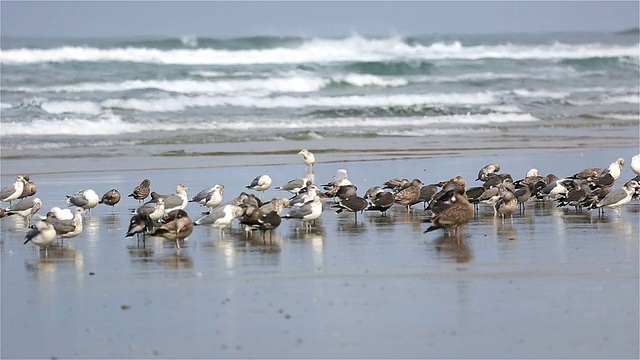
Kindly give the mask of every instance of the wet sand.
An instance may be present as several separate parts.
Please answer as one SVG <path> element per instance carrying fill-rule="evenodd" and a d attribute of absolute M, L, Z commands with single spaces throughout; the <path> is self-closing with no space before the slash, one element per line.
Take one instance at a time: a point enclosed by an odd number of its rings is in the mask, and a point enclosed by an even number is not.
<path fill-rule="evenodd" d="M 83 234 L 49 250 L 47 258 L 32 245 L 22 245 L 27 224 L 19 218 L 0 219 L 2 287 L 2 358 L 10 358 L 398 358 L 639 358 L 639 202 L 632 202 L 618 213 L 608 209 L 603 216 L 531 202 L 524 214 L 502 223 L 487 206 L 463 231 L 463 242 L 459 244 L 439 232 L 425 234 L 421 204 L 411 213 L 396 205 L 385 218 L 374 212 L 357 217 L 325 211 L 315 228 L 307 233 L 296 221 L 284 221 L 270 241 L 263 241 L 259 233 L 247 240 L 237 225 L 220 238 L 216 230 L 197 227 L 179 253 L 171 242 L 149 237 L 145 248 L 124 237 L 135 201 L 127 197 L 113 209 L 99 204 L 85 220 Z M 162 193 L 173 192 L 178 181 L 190 186 L 189 196 L 218 182 L 226 185 L 225 200 L 235 197 L 257 174 L 268 173 L 276 186 L 303 175 L 302 159 L 289 150 L 306 147 L 300 142 L 254 144 L 254 150 L 267 149 L 266 154 L 224 155 L 234 144 L 221 145 L 213 155 L 196 145 L 168 155 L 166 147 L 135 157 L 96 157 L 2 160 L 2 186 L 9 184 L 17 173 L 30 173 L 46 209 L 64 205 L 65 195 L 90 186 L 101 195 L 114 186 L 126 196 L 145 176 L 152 180 L 152 189 Z M 378 151 L 370 151 L 374 139 L 353 143 L 355 151 L 344 154 L 328 141 L 318 155 L 316 182 L 328 181 L 338 168 L 346 168 L 361 192 L 392 177 L 421 178 L 426 184 L 462 174 L 472 187 L 479 168 L 490 162 L 500 162 L 503 171 L 520 178 L 533 166 L 545 174 L 568 175 L 588 167 L 605 166 L 620 156 L 628 161 L 639 149 L 622 140 L 615 148 L 516 145 L 460 148 L 441 146 L 434 150 L 410 151 L 421 144 L 398 141 L 404 147 L 389 141 Z M 196 219 L 202 208 L 190 203 L 186 210 Z M 633 176 L 627 164 L 617 187 Z M 287 195 L 270 189 L 267 198 Z"/>

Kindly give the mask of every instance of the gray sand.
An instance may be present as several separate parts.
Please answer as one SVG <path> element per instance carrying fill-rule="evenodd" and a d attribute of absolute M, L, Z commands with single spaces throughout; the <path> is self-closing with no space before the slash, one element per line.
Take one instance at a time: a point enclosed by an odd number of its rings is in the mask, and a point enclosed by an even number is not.
<path fill-rule="evenodd" d="M 460 245 L 440 232 L 422 234 L 428 225 L 420 222 L 426 215 L 418 204 L 411 213 L 396 205 L 385 218 L 376 213 L 359 216 L 357 225 L 351 215 L 325 211 L 314 230 L 307 232 L 295 221 L 284 221 L 269 243 L 258 234 L 247 240 L 237 225 L 221 239 L 215 229 L 196 228 L 178 254 L 170 241 L 149 237 L 145 249 L 124 236 L 135 201 L 127 197 L 113 210 L 101 204 L 86 218 L 84 234 L 40 255 L 33 245 L 23 245 L 26 223 L 18 217 L 0 219 L 2 287 L 2 358 L 176 358 L 211 357 L 234 358 L 434 358 L 531 357 L 556 358 L 639 358 L 639 204 L 636 200 L 618 212 L 607 210 L 603 216 L 531 202 L 525 213 L 503 223 L 485 206 L 464 231 Z M 3 160 L 2 185 L 9 184 L 16 173 L 31 173 L 44 203 L 42 214 L 54 206 L 64 206 L 64 195 L 90 187 L 100 194 L 115 187 L 125 196 L 145 177 L 151 178 L 153 191 L 172 193 L 179 182 L 190 186 L 189 196 L 217 183 L 226 185 L 225 200 L 235 197 L 257 174 L 268 173 L 276 186 L 303 174 L 304 163 L 296 151 L 307 146 L 296 142 L 276 145 L 288 154 L 271 153 L 261 156 L 224 156 L 220 155 L 144 157 L 144 171 L 137 171 L 134 157 L 100 159 L 82 158 L 66 166 L 63 160 L 21 159 Z M 622 148 L 595 150 L 531 147 L 527 150 L 483 149 L 479 151 L 447 149 L 417 153 L 397 151 L 356 151 L 345 156 L 351 161 L 340 164 L 340 152 L 328 150 L 317 154 L 316 181 L 327 182 L 339 167 L 347 168 L 360 193 L 393 177 L 421 178 L 426 184 L 462 174 L 472 187 L 479 167 L 495 161 L 518 179 L 534 166 L 545 174 L 569 175 L 588 167 L 603 167 L 622 155 L 628 161 L 639 149 L 621 143 Z M 186 209 L 193 220 L 203 208 L 191 203 Z M 627 165 L 616 187 L 633 176 Z M 266 198 L 287 195 L 270 189 Z"/>

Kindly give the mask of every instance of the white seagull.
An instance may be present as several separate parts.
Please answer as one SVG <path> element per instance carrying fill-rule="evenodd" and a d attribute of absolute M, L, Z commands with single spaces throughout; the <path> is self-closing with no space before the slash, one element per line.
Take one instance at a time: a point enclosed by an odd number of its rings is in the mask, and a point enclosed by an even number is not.
<path fill-rule="evenodd" d="M 81 208 L 89 210 L 95 207 L 99 203 L 100 199 L 96 192 L 92 189 L 79 190 L 75 195 L 67 196 L 67 203 L 70 205 L 74 205 Z"/>
<path fill-rule="evenodd" d="M 305 164 L 305 172 L 306 172 L 308 168 L 310 172 L 313 172 L 313 167 L 315 163 L 315 157 L 313 153 L 306 149 L 302 149 L 298 154 L 303 156 L 303 160 Z"/>
<path fill-rule="evenodd" d="M 11 205 L 13 200 L 18 199 L 22 194 L 24 187 L 26 181 L 23 176 L 17 176 L 14 183 L 3 188 L 0 192 L 0 201 L 7 202 Z"/>

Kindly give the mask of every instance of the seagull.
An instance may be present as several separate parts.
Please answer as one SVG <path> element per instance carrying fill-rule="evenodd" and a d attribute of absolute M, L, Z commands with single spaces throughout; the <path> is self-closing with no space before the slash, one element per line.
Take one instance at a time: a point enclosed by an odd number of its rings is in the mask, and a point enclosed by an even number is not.
<path fill-rule="evenodd" d="M 31 223 L 31 217 L 42 208 L 42 201 L 38 198 L 31 199 L 24 199 L 20 201 L 14 205 L 6 209 L 6 214 L 7 216 L 15 214 L 19 215 L 27 219 L 29 224 Z"/>
<path fill-rule="evenodd" d="M 180 245 L 179 241 L 188 237 L 193 232 L 193 224 L 188 215 L 184 210 L 180 209 L 172 210 L 165 219 L 165 223 L 160 226 L 155 228 L 151 234 L 155 236 L 160 236 L 170 241 L 175 241 L 175 245 L 176 249 L 180 250 Z"/>
<path fill-rule="evenodd" d="M 47 255 L 47 248 L 52 245 L 56 238 L 56 232 L 53 226 L 43 221 L 40 221 L 30 227 L 32 228 L 25 237 L 24 245 L 25 244 L 30 241 L 34 244 L 42 248 L 45 248 L 45 252 Z"/>
<path fill-rule="evenodd" d="M 62 209 L 58 207 L 54 207 L 49 211 L 54 214 L 57 219 L 62 220 L 69 220 L 73 219 L 74 216 L 71 210 L 67 208 L 66 209 Z"/>
<path fill-rule="evenodd" d="M 148 201 L 136 209 L 135 213 L 144 219 L 146 219 L 148 223 L 148 227 L 152 227 L 158 220 L 164 216 L 165 205 L 164 202 L 164 198 L 158 198 L 160 199 Z"/>
<path fill-rule="evenodd" d="M 104 204 L 112 207 L 112 211 L 115 205 L 121 200 L 121 195 L 118 190 L 115 189 L 111 189 L 104 194 L 99 202 L 99 204 Z"/>
<path fill-rule="evenodd" d="M 633 172 L 638 176 L 640 176 L 640 154 L 636 154 L 638 155 L 634 155 L 631 160 L 630 166 Z"/>
<path fill-rule="evenodd" d="M 502 184 L 501 183 L 498 188 L 500 196 L 498 200 L 494 205 L 496 213 L 501 215 L 502 219 L 506 217 L 512 217 L 512 215 L 516 210 L 518 206 L 518 200 L 511 188 Z"/>
<path fill-rule="evenodd" d="M 267 190 L 271 187 L 272 181 L 271 177 L 270 176 L 265 174 L 266 175 L 261 175 L 256 177 L 251 183 L 251 184 L 245 187 L 248 189 L 252 189 L 261 192 L 261 199 L 263 199 L 264 193 Z"/>
<path fill-rule="evenodd" d="M 481 181 L 486 181 L 488 180 L 488 176 L 489 174 L 493 174 L 500 170 L 500 165 L 495 163 L 490 164 L 486 165 L 479 171 L 476 181 L 480 180 Z"/>
<path fill-rule="evenodd" d="M 339 169 L 333 177 L 329 183 L 322 185 L 326 193 L 330 197 L 335 197 L 338 191 L 341 186 L 353 185 L 351 181 L 348 179 L 348 175 L 347 170 L 343 169 Z"/>
<path fill-rule="evenodd" d="M 310 172 L 313 173 L 313 167 L 315 163 L 315 157 L 313 153 L 306 149 L 302 149 L 298 154 L 303 156 L 303 160 L 305 164 L 305 172 L 306 172 L 308 168 Z"/>
<path fill-rule="evenodd" d="M 290 198 L 289 201 L 289 207 L 299 207 L 312 200 L 317 196 L 321 195 L 319 190 L 316 185 L 312 184 L 308 186 L 297 195 Z"/>
<path fill-rule="evenodd" d="M 370 204 L 365 199 L 355 195 L 348 197 L 340 198 L 337 202 L 333 207 L 339 209 L 334 212 L 338 214 L 345 210 L 354 213 L 355 219 L 356 224 L 357 222 L 357 213 L 365 210 Z"/>
<path fill-rule="evenodd" d="M 194 202 L 200 204 L 200 205 L 210 207 L 208 208 L 213 209 L 221 205 L 224 192 L 224 185 L 217 184 L 213 186 L 202 190 L 192 198 L 189 202 Z"/>
<path fill-rule="evenodd" d="M 382 216 L 386 216 L 386 211 L 390 208 L 395 204 L 395 197 L 393 193 L 389 192 L 381 191 L 376 193 L 374 199 L 369 199 L 369 204 L 365 210 L 368 211 L 381 211 Z"/>
<path fill-rule="evenodd" d="M 306 203 L 299 207 L 292 207 L 289 211 L 283 218 L 288 219 L 299 219 L 303 221 L 307 230 L 309 230 L 311 226 L 310 222 L 314 221 L 320 217 L 322 213 L 322 203 L 319 196 L 316 196 L 313 200 Z"/>
<path fill-rule="evenodd" d="M 284 208 L 290 206 L 290 200 L 285 198 L 284 198 L 279 199 L 275 198 L 270 201 L 262 205 L 259 209 L 261 214 L 266 214 L 272 211 L 275 211 L 279 217 L 281 213 Z"/>
<path fill-rule="evenodd" d="M 151 183 L 149 179 L 144 179 L 132 192 L 132 193 L 128 195 L 128 197 L 132 197 L 140 202 L 141 202 L 149 196 L 150 192 L 150 183 Z"/>
<path fill-rule="evenodd" d="M 203 225 L 208 226 L 219 229 L 220 236 L 223 232 L 223 228 L 231 224 L 234 219 L 238 218 L 243 215 L 244 211 L 240 206 L 232 204 L 228 204 L 213 210 L 208 214 L 195 221 L 193 225 Z"/>
<path fill-rule="evenodd" d="M 169 213 L 174 210 L 181 210 L 185 209 L 188 203 L 188 198 L 186 190 L 190 189 L 182 184 L 178 184 L 176 187 L 177 194 L 172 194 L 165 197 L 164 202 L 164 216 L 168 216 Z"/>
<path fill-rule="evenodd" d="M 264 240 L 266 231 L 269 231 L 270 235 L 270 240 L 271 240 L 273 232 L 281 223 L 281 218 L 279 214 L 275 211 L 271 211 L 267 213 L 260 215 L 257 221 L 257 224 L 253 225 L 253 229 L 258 229 L 262 231 L 263 239 Z"/>
<path fill-rule="evenodd" d="M 139 241 L 140 234 L 142 234 L 143 240 L 143 248 L 145 245 L 145 233 L 147 230 L 147 223 L 145 219 L 138 214 L 134 214 L 131 218 L 127 232 L 124 238 L 128 238 L 136 235 Z"/>
<path fill-rule="evenodd" d="M 23 175 L 24 180 L 25 180 L 22 193 L 19 197 L 18 199 L 22 199 L 36 194 L 37 192 L 37 187 L 34 183 L 30 181 L 30 179 L 29 175 Z"/>
<path fill-rule="evenodd" d="M 67 196 L 67 203 L 70 205 L 74 205 L 81 208 L 89 210 L 95 207 L 99 203 L 100 199 L 93 189 L 87 189 L 78 191 L 75 195 Z"/>
<path fill-rule="evenodd" d="M 48 212 L 44 221 L 52 225 L 56 231 L 56 235 L 60 236 L 67 233 L 74 231 L 76 227 L 74 223 L 73 219 L 61 220 L 57 218 L 53 212 Z"/>
<path fill-rule="evenodd" d="M 607 207 L 608 208 L 618 208 L 630 202 L 637 188 L 640 186 L 638 182 L 634 180 L 628 181 L 623 188 L 611 191 L 611 192 L 595 205 L 595 208 Z"/>
<path fill-rule="evenodd" d="M 457 240 L 460 241 L 460 235 L 459 228 L 469 222 L 474 217 L 474 207 L 468 201 L 464 195 L 464 187 L 458 184 L 452 192 L 452 196 L 448 198 L 449 206 L 429 220 L 433 225 L 423 232 L 425 233 L 442 228 L 446 230 L 453 229 Z"/>
<path fill-rule="evenodd" d="M 406 206 L 408 212 L 410 212 L 411 205 L 417 203 L 420 196 L 420 190 L 423 183 L 418 179 L 413 179 L 408 187 L 401 190 L 395 194 L 395 199 L 396 203 Z"/>
<path fill-rule="evenodd" d="M 290 192 L 294 195 L 298 195 L 301 190 L 306 187 L 312 184 L 314 182 L 306 176 L 302 178 L 290 180 L 289 182 L 281 186 L 278 186 L 273 189 L 278 190 L 282 190 Z"/>
<path fill-rule="evenodd" d="M 16 177 L 14 184 L 9 185 L 0 190 L 0 201 L 9 202 L 12 206 L 12 201 L 19 198 L 23 191 L 25 183 L 26 182 L 23 176 L 20 175 Z"/>
<path fill-rule="evenodd" d="M 83 229 L 82 215 L 85 211 L 81 208 L 76 208 L 74 212 L 73 223 L 75 227 L 73 231 L 65 233 L 60 235 L 63 239 L 66 238 L 72 238 L 77 236 L 80 235 Z"/>

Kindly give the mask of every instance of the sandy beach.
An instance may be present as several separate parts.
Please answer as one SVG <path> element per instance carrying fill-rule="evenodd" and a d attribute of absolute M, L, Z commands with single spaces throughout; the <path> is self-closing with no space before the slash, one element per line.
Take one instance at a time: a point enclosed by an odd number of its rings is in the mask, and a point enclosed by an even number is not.
<path fill-rule="evenodd" d="M 113 210 L 101 204 L 85 217 L 83 234 L 49 250 L 47 256 L 23 242 L 27 228 L 24 219 L 13 217 L 0 219 L 2 287 L 2 358 L 525 358 L 639 358 L 639 203 L 634 201 L 619 212 L 608 210 L 603 215 L 531 201 L 525 212 L 503 222 L 486 206 L 463 231 L 461 244 L 439 232 L 424 234 L 426 214 L 418 204 L 411 213 L 395 205 L 385 218 L 374 212 L 360 215 L 356 224 L 352 214 L 335 214 L 327 208 L 313 230 L 305 231 L 296 220 L 284 221 L 271 240 L 264 242 L 259 233 L 248 239 L 236 224 L 221 237 L 211 228 L 196 228 L 178 253 L 171 242 L 149 237 L 145 248 L 124 236 L 136 201 L 125 197 Z M 317 151 L 316 182 L 327 182 L 339 168 L 345 168 L 361 193 L 394 177 L 419 178 L 427 184 L 462 175 L 472 187 L 478 170 L 487 163 L 495 162 L 518 179 L 532 167 L 564 177 L 588 167 L 605 167 L 619 156 L 628 161 L 638 152 L 638 128 L 611 128 L 583 137 L 548 129 L 533 135 L 512 131 L 504 136 L 471 137 L 450 141 L 446 136 L 430 138 L 321 139 L 298 141 L 148 146 L 117 149 L 109 156 L 93 156 L 90 149 L 47 156 L 2 156 L 2 187 L 10 183 L 17 174 L 30 173 L 44 205 L 41 215 L 54 206 L 65 206 L 65 195 L 90 187 L 101 195 L 112 187 L 127 195 L 144 177 L 152 180 L 151 188 L 161 193 L 173 193 L 178 182 L 190 186 L 189 195 L 218 183 L 226 185 L 225 201 L 237 196 L 256 175 L 269 174 L 277 186 L 304 174 L 299 150 L 304 147 Z M 204 208 L 190 203 L 186 210 L 194 220 Z M 616 188 L 634 176 L 626 165 Z M 270 188 L 267 198 L 288 196 Z"/>

